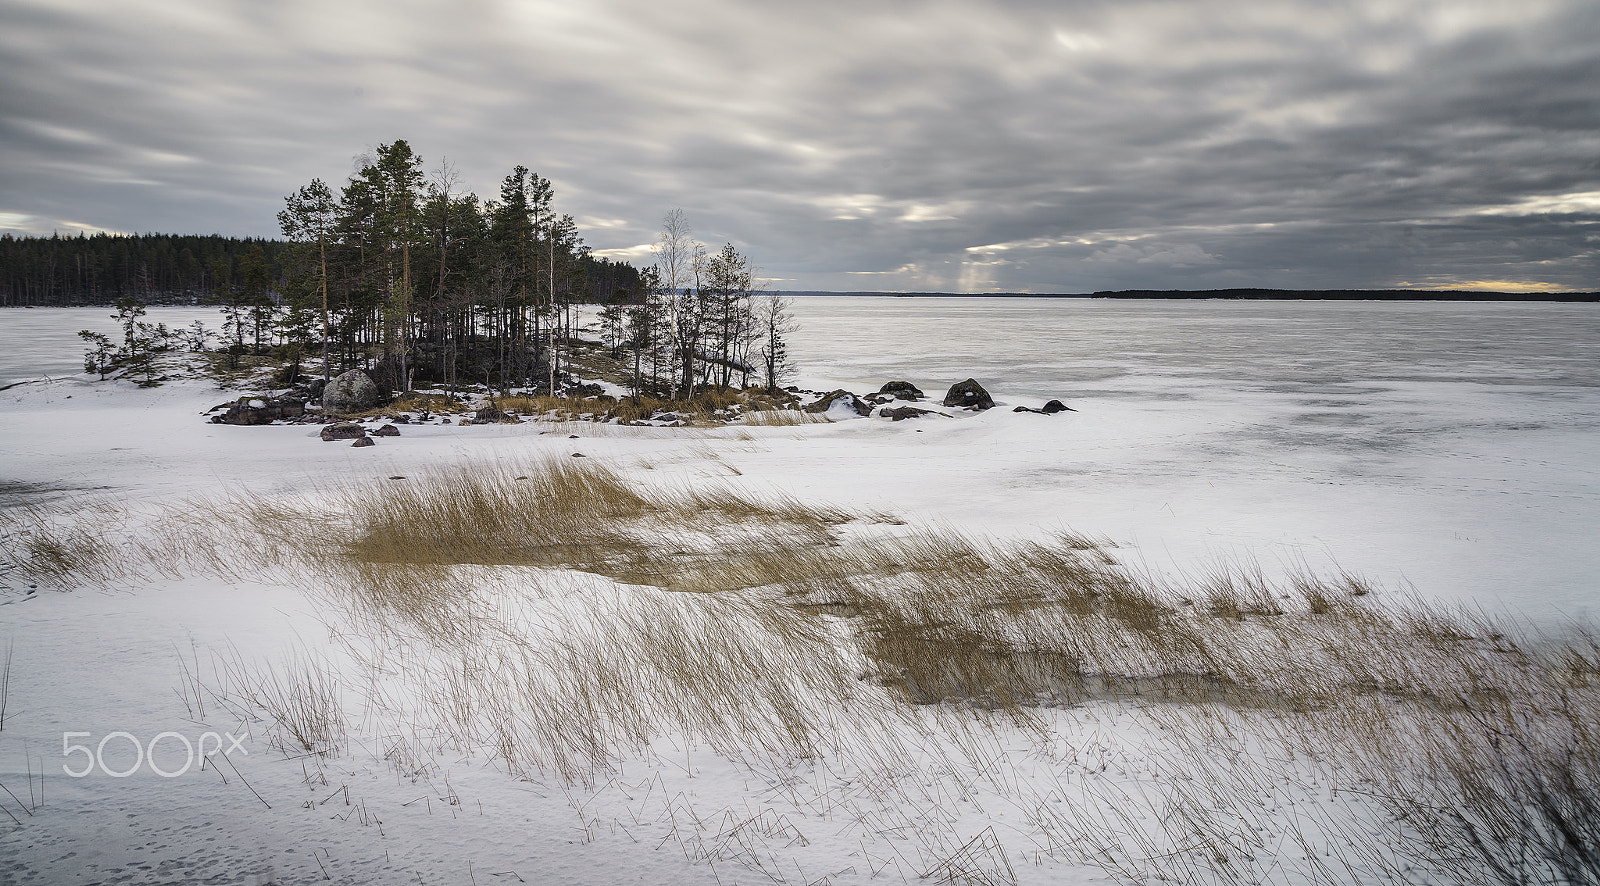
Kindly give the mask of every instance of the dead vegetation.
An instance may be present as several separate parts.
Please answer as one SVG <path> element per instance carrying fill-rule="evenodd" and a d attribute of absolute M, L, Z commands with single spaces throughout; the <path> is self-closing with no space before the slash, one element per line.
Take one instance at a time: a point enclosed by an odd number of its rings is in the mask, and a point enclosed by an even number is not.
<path fill-rule="evenodd" d="M 1107 543 L 1073 535 L 1008 544 L 944 530 L 905 530 L 892 518 L 697 487 L 643 487 L 592 461 L 452 466 L 404 481 L 322 488 L 297 499 L 242 495 L 139 518 L 110 507 L 28 509 L 4 541 L 10 559 L 56 586 L 123 581 L 140 575 L 263 572 L 314 588 L 345 621 L 343 671 L 325 662 L 254 673 L 246 699 L 281 725 L 285 746 L 326 750 L 349 728 L 338 697 L 358 691 L 367 706 L 431 723 L 430 740 L 481 752 L 509 773 L 592 784 L 618 760 L 648 753 L 665 736 L 680 736 L 746 762 L 844 759 L 857 769 L 909 773 L 930 747 L 966 760 L 1016 796 L 1073 795 L 1079 805 L 1027 807 L 1051 857 L 1086 859 L 1125 881 L 1248 882 L 1270 879 L 1272 853 L 1299 846 L 1299 875 L 1314 882 L 1408 880 L 1410 870 L 1504 883 L 1600 883 L 1600 644 L 1519 636 L 1484 617 L 1384 598 L 1361 576 L 1296 569 L 1279 578 L 1252 564 L 1220 563 L 1201 576 L 1151 576 L 1126 567 Z M 1189 774 L 1150 795 L 1093 797 L 1098 787 L 1023 787 L 992 742 L 1010 730 L 1047 742 L 1054 713 L 1096 703 L 1129 704 L 1176 748 L 1163 764 Z M 967 877 L 1011 871 L 1002 847 L 979 841 L 956 847 L 924 870 Z M 1262 806 L 1305 791 L 1304 778 L 1336 787 L 1298 831 Z M 863 781 L 884 804 L 908 800 L 889 775 Z M 1352 821 L 1397 823 L 1386 843 L 1363 838 Z M 1277 827 L 1276 850 L 1261 835 Z"/>

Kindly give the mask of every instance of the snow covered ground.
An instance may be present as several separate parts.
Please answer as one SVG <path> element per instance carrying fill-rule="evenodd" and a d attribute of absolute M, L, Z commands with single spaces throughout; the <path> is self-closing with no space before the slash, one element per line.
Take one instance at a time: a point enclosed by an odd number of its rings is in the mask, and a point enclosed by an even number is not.
<path fill-rule="evenodd" d="M 86 496 L 146 514 L 197 495 L 247 488 L 266 496 L 304 495 L 330 483 L 416 476 L 437 465 L 583 455 L 645 485 L 717 487 L 895 514 L 915 526 L 945 526 L 1007 540 L 1067 529 L 1111 539 L 1122 557 L 1158 570 L 1199 570 L 1220 558 L 1340 566 L 1430 598 L 1518 614 L 1544 626 L 1593 616 L 1600 555 L 1591 540 L 1600 521 L 1600 312 L 1595 306 L 819 299 L 799 302 L 795 353 L 807 388 L 869 390 L 892 378 L 913 381 L 934 397 L 969 375 L 986 385 L 1001 407 L 970 417 L 717 429 L 414 425 L 366 450 L 318 440 L 313 426 L 231 427 L 206 424 L 202 412 L 233 396 L 193 381 L 147 390 L 72 374 L 77 332 L 104 309 L 0 312 L 0 376 L 12 381 L 49 371 L 53 379 L 0 391 L 0 504 Z M 270 576 L 160 578 L 65 593 L 30 589 L 10 571 L 0 581 L 0 643 L 10 643 L 0 753 L 0 806 L 0 880 L 10 883 L 292 883 L 912 882 L 963 868 L 972 882 L 1062 883 L 1106 880 L 1107 864 L 1092 863 L 1094 836 L 1122 828 L 1131 847 L 1168 770 L 1194 771 L 1194 751 L 1138 708 L 1103 702 L 1044 712 L 1047 732 L 1001 731 L 919 747 L 893 771 L 874 771 L 862 755 L 757 765 L 669 735 L 595 784 L 507 776 L 488 749 L 463 749 L 401 733 L 383 710 L 349 710 L 349 737 L 335 754 L 288 753 L 269 724 L 200 690 L 297 660 L 331 668 L 353 656 L 352 624 L 309 588 Z M 1243 805 L 1224 816 L 1253 833 L 1350 805 L 1314 773 L 1286 766 L 1234 794 Z M 1293 843 L 1262 847 L 1238 881 L 1305 882 Z M 1125 812 L 1110 830 L 1087 827 L 1089 797 Z M 1079 411 L 1053 416 L 1011 412 L 1058 396 Z M 371 671 L 397 679 L 423 660 L 399 657 Z M 152 310 L 151 318 L 182 326 L 204 312 Z M 212 752 L 205 765 L 185 762 L 185 742 Z M 576 595 L 553 578 L 546 596 Z"/>

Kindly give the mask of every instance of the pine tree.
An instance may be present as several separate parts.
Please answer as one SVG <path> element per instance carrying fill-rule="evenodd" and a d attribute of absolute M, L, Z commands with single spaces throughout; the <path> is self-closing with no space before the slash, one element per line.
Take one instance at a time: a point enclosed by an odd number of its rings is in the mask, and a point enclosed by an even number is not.
<path fill-rule="evenodd" d="M 753 326 L 750 309 L 750 301 L 753 294 L 753 271 L 747 258 L 737 252 L 730 243 L 705 263 L 705 295 L 701 299 L 707 333 L 707 356 L 714 357 L 719 373 L 719 383 L 724 386 L 730 385 L 732 371 L 740 371 L 747 379 L 750 369 L 746 360 L 752 336 Z"/>
<path fill-rule="evenodd" d="M 328 255 L 334 232 L 337 208 L 331 191 L 321 179 L 316 179 L 286 198 L 286 208 L 278 214 L 279 226 L 287 238 L 308 245 L 315 244 L 317 265 L 316 278 L 321 306 L 321 352 L 324 381 L 330 378 L 329 339 Z"/>
<path fill-rule="evenodd" d="M 764 372 L 765 387 L 774 393 L 794 371 L 788 352 L 787 337 L 794 329 L 794 321 L 789 312 L 789 300 L 777 295 L 769 295 L 762 300 L 756 311 L 757 326 L 761 338 L 760 351 Z"/>

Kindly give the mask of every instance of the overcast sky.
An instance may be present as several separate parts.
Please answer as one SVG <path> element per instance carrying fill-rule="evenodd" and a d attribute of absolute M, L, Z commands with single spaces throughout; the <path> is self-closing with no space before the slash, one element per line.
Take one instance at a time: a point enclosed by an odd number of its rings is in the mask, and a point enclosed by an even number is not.
<path fill-rule="evenodd" d="M 1600 289 L 1600 3 L 1595 0 L 1028 2 L 509 0 L 0 0 L 0 231 L 40 234 L 100 230 L 274 236 L 283 196 L 316 177 L 340 185 L 363 150 L 404 137 L 433 169 L 442 158 L 458 167 L 465 187 L 487 198 L 519 162 L 554 181 L 559 210 L 573 214 L 596 251 L 643 264 L 663 213 L 681 206 L 701 241 L 743 249 L 781 289 L 1079 292 L 1131 288 L 1460 286 Z"/>

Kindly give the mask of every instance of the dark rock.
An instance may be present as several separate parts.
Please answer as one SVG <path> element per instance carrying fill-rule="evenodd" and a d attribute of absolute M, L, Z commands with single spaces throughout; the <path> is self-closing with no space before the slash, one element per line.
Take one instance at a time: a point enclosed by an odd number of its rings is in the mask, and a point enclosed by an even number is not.
<path fill-rule="evenodd" d="M 325 390 L 328 381 L 317 377 L 307 385 L 307 395 L 309 400 L 320 400 Z"/>
<path fill-rule="evenodd" d="M 397 437 L 401 435 L 399 429 L 392 424 L 385 424 L 373 432 L 373 436 Z"/>
<path fill-rule="evenodd" d="M 277 420 L 295 420 L 305 415 L 305 405 L 303 401 L 287 397 L 281 398 L 247 396 L 225 405 L 227 410 L 223 415 L 212 417 L 212 423 L 238 425 L 265 425 Z"/>
<path fill-rule="evenodd" d="M 911 383 L 904 381 L 889 381 L 882 386 L 878 392 L 879 395 L 886 395 L 894 399 L 916 401 L 924 398 L 925 394 Z"/>
<path fill-rule="evenodd" d="M 932 411 L 911 406 L 903 406 L 892 409 L 887 408 L 880 410 L 879 414 L 894 421 L 900 421 L 920 417 L 925 415 L 934 414 Z"/>
<path fill-rule="evenodd" d="M 1020 413 L 1031 413 L 1047 415 L 1052 415 L 1064 411 L 1077 411 L 1065 406 L 1060 400 L 1050 400 L 1043 408 L 1037 409 L 1024 406 L 1018 406 L 1013 409 L 1013 412 Z"/>
<path fill-rule="evenodd" d="M 942 404 L 947 407 L 961 407 L 979 410 L 991 408 L 995 405 L 989 394 L 975 379 L 970 378 L 951 386 Z"/>
<path fill-rule="evenodd" d="M 824 413 L 833 408 L 835 401 L 845 401 L 858 415 L 865 416 L 872 412 L 873 405 L 852 393 L 845 390 L 840 389 L 822 395 L 817 401 L 804 407 L 804 411 L 811 413 Z"/>
<path fill-rule="evenodd" d="M 346 415 L 371 409 L 377 405 L 380 399 L 380 390 L 371 377 L 363 370 L 354 369 L 341 374 L 330 381 L 322 393 L 322 404 L 325 414 L 332 416 Z"/>
<path fill-rule="evenodd" d="M 320 435 L 322 440 L 326 441 L 362 439 L 366 437 L 366 431 L 361 425 L 350 422 L 337 422 L 323 427 Z"/>
<path fill-rule="evenodd" d="M 393 417 L 393 422 L 397 424 L 409 424 L 411 420 L 409 414 L 402 413 Z"/>
<path fill-rule="evenodd" d="M 363 436 L 363 437 L 357 439 L 352 442 L 352 447 L 365 447 L 374 446 L 375 442 L 372 438 Z"/>
<path fill-rule="evenodd" d="M 578 458 L 586 458 L 587 456 L 582 453 L 573 453 L 571 457 Z"/>
<path fill-rule="evenodd" d="M 506 423 L 513 424 L 522 423 L 522 419 L 512 413 L 502 411 L 492 406 L 487 406 L 476 411 L 471 423 L 476 424 Z"/>

